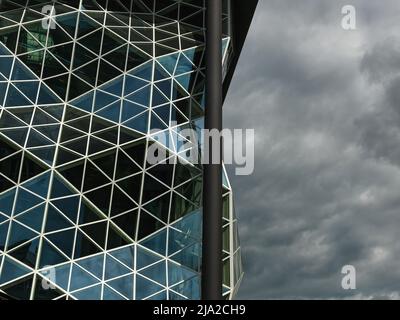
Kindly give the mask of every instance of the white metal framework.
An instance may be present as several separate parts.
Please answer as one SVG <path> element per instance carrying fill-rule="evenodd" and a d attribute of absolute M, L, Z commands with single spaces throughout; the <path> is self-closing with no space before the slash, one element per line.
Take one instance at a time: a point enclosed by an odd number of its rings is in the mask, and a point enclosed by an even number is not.
<path fill-rule="evenodd" d="M 19 299 L 198 299 L 200 294 L 201 258 L 201 209 L 202 167 L 187 163 L 149 165 L 146 160 L 148 146 L 155 142 L 153 130 L 166 133 L 170 139 L 164 146 L 173 160 L 178 157 L 177 137 L 183 129 L 202 127 L 204 88 L 204 4 L 202 0 L 173 1 L 134 0 L 118 1 L 67 0 L 63 1 L 15 0 L 0 2 L 0 291 Z M 224 172 L 224 294 L 232 298 L 242 275 L 236 222 L 230 185 Z M 229 11 L 225 11 L 224 65 L 228 64 L 230 56 Z"/>

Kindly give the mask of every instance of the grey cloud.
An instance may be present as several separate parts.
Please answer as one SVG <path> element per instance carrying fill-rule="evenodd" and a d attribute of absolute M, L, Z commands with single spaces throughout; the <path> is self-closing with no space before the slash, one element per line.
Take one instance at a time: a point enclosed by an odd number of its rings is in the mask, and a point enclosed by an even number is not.
<path fill-rule="evenodd" d="M 380 42 L 372 47 L 364 56 L 361 62 L 361 70 L 367 73 L 369 77 L 370 81 L 379 83 L 394 75 L 399 73 L 398 67 L 400 63 L 400 48 L 398 39 L 391 37 Z"/>
<path fill-rule="evenodd" d="M 400 166 L 400 147 L 399 143 L 400 135 L 400 70 L 398 67 L 400 64 L 400 38 L 394 38 L 392 37 L 380 42 L 373 46 L 370 51 L 366 53 L 361 62 L 361 70 L 367 75 L 369 82 L 380 87 L 380 94 L 377 98 L 371 112 L 365 114 L 355 121 L 355 123 L 361 131 L 361 144 L 364 148 L 367 154 L 377 159 L 389 162 L 394 165 Z"/>
<path fill-rule="evenodd" d="M 232 167 L 230 176 L 235 190 L 237 211 L 240 221 L 245 276 L 238 298 L 252 299 L 311 298 L 396 298 L 400 296 L 400 246 L 396 242 L 400 221 L 398 191 L 400 187 L 400 161 L 398 108 L 399 104 L 398 56 L 397 38 L 391 34 L 394 17 L 399 11 L 397 1 L 382 1 L 385 5 L 380 6 L 369 1 L 355 0 L 360 28 L 356 31 L 346 32 L 340 28 L 340 9 L 347 1 L 301 0 L 295 2 L 287 0 L 262 0 L 225 106 L 225 126 L 235 128 L 256 128 L 256 171 L 251 177 L 235 177 Z M 354 264 L 358 271 L 358 290 L 354 292 L 343 291 L 340 286 L 342 265 Z M 382 40 L 381 28 L 386 28 L 388 40 Z"/>

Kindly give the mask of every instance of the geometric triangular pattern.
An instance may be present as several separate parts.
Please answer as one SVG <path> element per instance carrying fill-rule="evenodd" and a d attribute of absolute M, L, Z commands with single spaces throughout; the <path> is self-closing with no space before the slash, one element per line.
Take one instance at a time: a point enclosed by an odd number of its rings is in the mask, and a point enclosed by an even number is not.
<path fill-rule="evenodd" d="M 200 295 L 201 255 L 201 206 L 202 172 L 198 166 L 174 161 L 170 164 L 149 165 L 146 160 L 147 149 L 155 140 L 155 131 L 164 132 L 170 138 L 161 143 L 172 160 L 179 158 L 176 139 L 182 129 L 200 125 L 204 114 L 204 88 L 205 84 L 204 57 L 204 1 L 148 0 L 101 1 L 81 0 L 75 1 L 59 0 L 46 3 L 51 10 L 45 12 L 42 1 L 5 0 L 0 3 L 0 290 L 17 299 L 80 299 L 84 300 L 181 299 L 198 299 Z M 232 297 L 241 278 L 240 250 L 229 182 L 224 173 L 224 264 L 224 290 L 226 297 Z M 225 74 L 230 59 L 231 39 L 229 32 L 230 15 L 226 10 L 223 17 L 225 34 L 223 42 Z"/>

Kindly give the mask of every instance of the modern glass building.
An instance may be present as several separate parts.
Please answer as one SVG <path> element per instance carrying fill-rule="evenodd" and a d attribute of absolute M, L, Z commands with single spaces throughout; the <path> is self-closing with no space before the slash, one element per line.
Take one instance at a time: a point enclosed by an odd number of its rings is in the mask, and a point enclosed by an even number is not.
<path fill-rule="evenodd" d="M 163 145 L 171 161 L 184 156 L 179 153 L 182 129 L 203 127 L 204 91 L 205 4 L 203 0 L 64 0 L 51 1 L 35 0 L 2 0 L 0 4 L 0 294 L 15 299 L 181 300 L 200 298 L 202 226 L 202 169 L 199 165 L 177 161 L 150 166 L 146 158 L 148 149 L 161 131 L 169 138 Z M 224 29 L 223 45 L 224 89 L 226 93 L 255 8 L 255 1 L 225 1 L 223 17 Z M 242 276 L 240 252 L 231 188 L 225 173 L 223 177 L 224 194 L 223 233 L 224 296 L 231 299 L 236 292 Z"/>

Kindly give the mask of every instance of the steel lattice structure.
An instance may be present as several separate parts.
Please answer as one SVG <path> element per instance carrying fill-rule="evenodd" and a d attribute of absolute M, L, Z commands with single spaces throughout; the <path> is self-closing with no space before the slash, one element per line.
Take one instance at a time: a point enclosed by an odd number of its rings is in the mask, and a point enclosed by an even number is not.
<path fill-rule="evenodd" d="M 172 160 L 180 156 L 176 138 L 185 128 L 201 128 L 204 109 L 204 4 L 202 0 L 173 1 L 132 0 L 120 1 L 66 0 L 60 1 L 14 0 L 0 3 L 0 290 L 13 298 L 24 299 L 198 299 L 200 294 L 201 258 L 201 223 L 202 173 L 201 166 L 177 161 L 167 164 L 149 165 L 146 160 L 147 150 L 155 141 L 154 130 L 165 133 L 171 139 L 163 145 Z M 224 290 L 226 298 L 233 297 L 242 276 L 236 218 L 234 214 L 231 187 L 224 173 L 224 279 Z M 230 25 L 230 4 L 226 0 L 224 16 L 224 64 L 226 74 L 232 57 L 232 36 Z"/>

